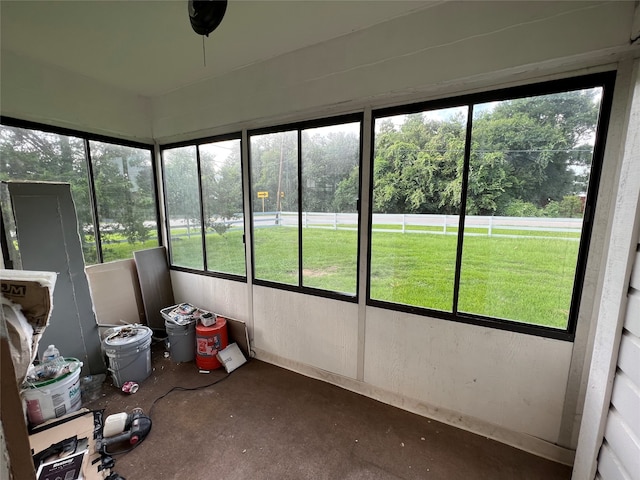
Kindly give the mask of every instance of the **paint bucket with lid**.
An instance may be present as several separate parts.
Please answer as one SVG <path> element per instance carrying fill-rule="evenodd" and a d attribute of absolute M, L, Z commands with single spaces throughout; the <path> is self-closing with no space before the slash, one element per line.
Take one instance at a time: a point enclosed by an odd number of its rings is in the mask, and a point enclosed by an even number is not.
<path fill-rule="evenodd" d="M 119 389 L 127 381 L 141 382 L 151 375 L 151 353 L 150 349 L 152 334 L 152 330 L 146 326 L 138 325 L 132 325 L 113 332 L 103 340 L 103 348 L 109 362 L 109 371 L 112 375 L 114 383 Z"/>
<path fill-rule="evenodd" d="M 227 347 L 228 343 L 228 339 L 226 319 L 217 315 L 215 323 L 209 326 L 205 326 L 199 321 L 196 327 L 196 363 L 199 368 L 205 370 L 213 370 L 221 367 L 222 365 L 216 357 L 217 352 Z"/>

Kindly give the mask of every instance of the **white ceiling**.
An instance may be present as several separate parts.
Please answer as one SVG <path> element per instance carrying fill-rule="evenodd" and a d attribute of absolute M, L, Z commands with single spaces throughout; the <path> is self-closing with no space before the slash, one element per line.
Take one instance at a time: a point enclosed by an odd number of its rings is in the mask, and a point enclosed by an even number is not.
<path fill-rule="evenodd" d="M 202 37 L 192 31 L 188 17 L 187 0 L 145 1 L 108 1 L 96 0 L 74 1 L 18 1 L 0 0 L 2 50 L 27 57 L 36 62 L 44 62 L 143 96 L 155 96 L 308 46 L 332 39 L 442 2 L 419 0 L 344 0 L 262 1 L 230 0 L 225 17 L 219 27 L 205 40 L 206 62 L 204 66 Z"/>

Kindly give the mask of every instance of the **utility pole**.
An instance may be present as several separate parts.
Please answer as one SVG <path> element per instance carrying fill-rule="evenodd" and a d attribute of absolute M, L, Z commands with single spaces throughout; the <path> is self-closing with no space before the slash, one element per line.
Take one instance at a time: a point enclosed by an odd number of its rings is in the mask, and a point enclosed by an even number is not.
<path fill-rule="evenodd" d="M 285 134 L 281 132 L 281 146 L 279 167 L 278 182 L 278 186 L 276 196 L 276 225 L 280 224 L 279 214 L 281 210 L 281 193 L 280 195 L 281 190 L 282 176 L 284 156 L 284 142 Z"/>
<path fill-rule="evenodd" d="M 281 193 L 282 174 L 283 170 L 284 152 L 284 142 L 285 134 L 281 132 L 281 147 L 279 167 L 278 182 L 277 194 L 276 205 L 276 210 L 278 213 L 281 209 L 281 196 L 280 191 Z"/>

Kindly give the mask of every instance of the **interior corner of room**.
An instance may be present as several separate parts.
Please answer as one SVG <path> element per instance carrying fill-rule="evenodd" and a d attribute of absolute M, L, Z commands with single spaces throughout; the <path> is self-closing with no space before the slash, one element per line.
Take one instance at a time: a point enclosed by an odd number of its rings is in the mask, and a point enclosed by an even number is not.
<path fill-rule="evenodd" d="M 2 443 L 7 451 L 6 473 L 20 479 L 29 439 L 17 388 L 9 393 L 5 382 L 42 358 L 49 344 L 82 364 L 77 376 L 106 375 L 107 409 L 161 396 L 157 379 L 194 386 L 206 376 L 196 361 L 172 362 L 167 311 L 185 303 L 226 319 L 230 338 L 251 361 L 230 375 L 229 393 L 265 375 L 306 388 L 313 401 L 339 397 L 310 381 L 362 396 L 368 409 L 373 399 L 427 421 L 439 422 L 561 466 L 557 479 L 638 478 L 640 441 L 637 413 L 640 395 L 640 15 L 637 1 L 453 1 L 267 2 L 230 0 L 219 27 L 207 36 L 193 32 L 186 2 L 27 2 L 1 1 L 0 178 L 3 297 L 19 305 L 19 281 L 42 287 L 38 301 L 52 304 L 35 321 L 35 343 L 8 327 L 3 309 L 3 335 L 18 351 L 8 366 L 3 342 Z M 123 392 L 113 353 L 105 354 L 105 338 L 126 327 L 149 329 L 153 335 L 148 370 L 158 368 L 134 396 Z M 391 478 L 423 478 L 427 473 L 392 469 Z M 321 452 L 330 461 L 347 448 L 340 448 Z M 293 470 L 279 464 L 281 478 L 294 478 Z M 373 450 L 359 458 L 374 466 Z M 426 440 L 415 452 L 429 456 Z M 481 467 L 499 471 L 498 459 Z M 226 381 L 214 386 L 216 396 L 225 389 Z"/>

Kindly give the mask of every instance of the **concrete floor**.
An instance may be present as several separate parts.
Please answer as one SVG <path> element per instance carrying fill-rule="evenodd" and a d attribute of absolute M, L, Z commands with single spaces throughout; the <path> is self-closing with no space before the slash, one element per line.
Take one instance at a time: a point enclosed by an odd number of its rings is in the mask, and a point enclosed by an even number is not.
<path fill-rule="evenodd" d="M 124 394 L 107 380 L 103 385 L 100 399 L 82 405 L 91 409 L 105 408 L 105 416 L 140 407 L 153 419 L 151 434 L 130 453 L 116 456 L 114 471 L 127 479 L 253 479 L 411 479 L 458 480 L 571 479 L 571 468 L 546 460 L 494 441 L 396 408 L 339 388 L 254 359 L 227 377 L 223 370 L 201 375 L 194 362 L 176 364 L 163 356 L 164 346 L 160 343 L 152 347 L 153 372 L 134 395 Z M 214 386 L 199 388 L 219 381 Z M 181 387 L 164 396 L 174 387 Z"/>

